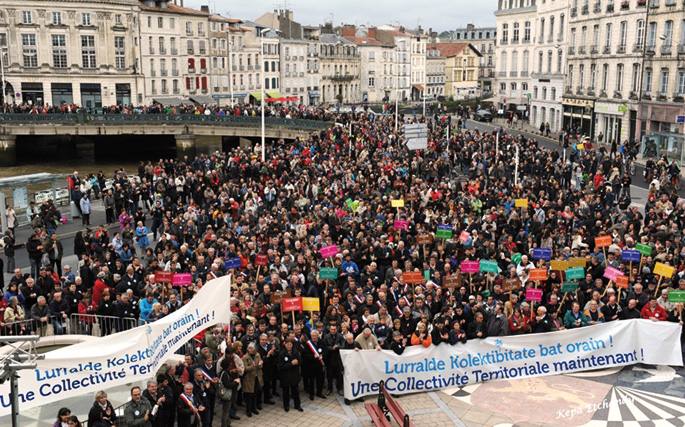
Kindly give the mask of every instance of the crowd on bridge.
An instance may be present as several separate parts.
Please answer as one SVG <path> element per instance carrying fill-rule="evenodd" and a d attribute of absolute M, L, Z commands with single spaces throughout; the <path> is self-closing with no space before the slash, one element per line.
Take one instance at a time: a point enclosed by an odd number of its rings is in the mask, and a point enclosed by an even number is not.
<path fill-rule="evenodd" d="M 60 250 L 52 231 L 40 226 L 26 244 L 35 271 L 27 275 L 18 270 L 7 286 L 3 301 L 5 330 L 22 334 L 11 326 L 15 320 L 32 319 L 41 327 L 51 320 L 55 334 L 65 331 L 72 314 L 93 314 L 148 323 L 175 311 L 212 278 L 233 274 L 232 323 L 197 336 L 183 363 L 167 365 L 142 391 L 135 387 L 124 415 L 126 422 L 149 426 L 211 426 L 215 417 L 225 426 L 241 415 L 251 417 L 280 397 L 284 410 L 303 410 L 299 391 L 308 399 L 330 399 L 343 392 L 340 349 L 384 350 L 402 354 L 407 346 L 455 345 L 492 336 L 539 333 L 636 318 L 682 323 L 682 304 L 668 301 L 671 290 L 685 290 L 685 206 L 663 167 L 643 209 L 631 203 L 631 175 L 619 151 L 565 145 L 556 151 L 544 149 L 534 140 L 501 130 L 493 133 L 458 128 L 448 117 L 433 116 L 425 120 L 429 129 L 428 148 L 410 152 L 391 116 L 371 116 L 360 112 L 336 118 L 341 122 L 352 120 L 352 126 L 334 126 L 293 143 L 281 141 L 268 148 L 264 163 L 256 151 L 237 150 L 192 158 L 142 163 L 134 180 L 117 171 L 106 201 L 107 222 L 117 224 L 114 229 L 99 225 L 77 235 L 74 249 L 80 264 L 62 272 L 52 261 Z M 97 394 L 88 426 L 113 426 L 115 413 L 105 394 Z M 317 299 L 319 310 L 283 312 L 283 300 L 300 297 Z M 192 286 L 177 288 L 159 279 L 159 272 L 191 273 Z M 70 178 L 71 191 L 87 194 L 90 190 L 75 173 Z M 130 322 L 105 323 L 104 334 L 130 327 Z M 580 276 L 570 281 L 566 268 L 552 267 L 552 263 L 582 269 Z M 481 262 L 476 270 L 465 269 L 465 262 Z"/>

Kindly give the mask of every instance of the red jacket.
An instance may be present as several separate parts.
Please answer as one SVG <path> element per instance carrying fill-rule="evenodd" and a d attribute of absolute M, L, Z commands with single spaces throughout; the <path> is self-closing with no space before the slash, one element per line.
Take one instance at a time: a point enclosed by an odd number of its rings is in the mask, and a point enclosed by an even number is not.
<path fill-rule="evenodd" d="M 100 279 L 96 279 L 93 289 L 92 302 L 93 307 L 98 307 L 100 303 L 102 296 L 104 290 L 108 287 L 106 283 L 102 280 Z"/>
<path fill-rule="evenodd" d="M 641 318 L 646 319 L 655 318 L 660 321 L 665 321 L 668 319 L 668 315 L 664 308 L 658 304 L 657 304 L 653 312 L 650 308 L 650 304 L 648 303 L 642 308 L 641 313 Z"/>

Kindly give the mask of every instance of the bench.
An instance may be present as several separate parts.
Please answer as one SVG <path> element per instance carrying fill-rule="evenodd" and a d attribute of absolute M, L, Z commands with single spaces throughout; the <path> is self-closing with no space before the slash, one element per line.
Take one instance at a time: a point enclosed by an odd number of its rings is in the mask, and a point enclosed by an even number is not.
<path fill-rule="evenodd" d="M 396 422 L 399 425 L 403 427 L 414 427 L 414 425 L 411 421 L 408 414 L 403 410 L 399 404 L 390 394 L 384 386 L 384 382 L 382 380 L 379 384 L 379 389 L 378 406 L 382 409 L 387 416 L 388 412 Z"/>
<path fill-rule="evenodd" d="M 371 418 L 373 424 L 378 427 L 391 427 L 390 423 L 386 417 L 384 412 L 382 408 L 378 405 L 373 403 L 365 403 L 364 407 Z"/>

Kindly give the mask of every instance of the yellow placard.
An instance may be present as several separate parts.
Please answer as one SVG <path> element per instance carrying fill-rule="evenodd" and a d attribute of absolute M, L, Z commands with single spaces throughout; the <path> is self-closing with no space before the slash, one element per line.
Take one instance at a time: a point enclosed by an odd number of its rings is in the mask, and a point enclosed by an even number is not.
<path fill-rule="evenodd" d="M 586 264 L 586 259 L 583 257 L 573 257 L 575 258 L 571 258 L 567 261 L 569 269 L 570 268 L 577 267 L 580 267 L 585 268 Z"/>
<path fill-rule="evenodd" d="M 391 200 L 391 207 L 396 208 L 403 208 L 404 206 L 404 200 L 402 199 L 394 199 L 396 200 Z"/>
<path fill-rule="evenodd" d="M 528 200 L 527 198 L 525 199 L 515 199 L 515 207 L 518 208 L 528 208 Z"/>
<path fill-rule="evenodd" d="M 319 298 L 311 297 L 302 297 L 302 310 L 305 311 L 320 311 L 320 302 Z"/>
<path fill-rule="evenodd" d="M 568 261 L 558 260 L 552 260 L 550 263 L 550 270 L 553 271 L 566 271 L 569 267 L 570 269 L 569 263 Z"/>
<path fill-rule="evenodd" d="M 671 278 L 675 272 L 675 268 L 671 266 L 667 265 L 663 263 L 657 262 L 654 267 L 653 273 L 662 277 L 663 278 Z"/>
<path fill-rule="evenodd" d="M 577 144 L 576 147 L 578 151 L 582 151 L 586 149 L 585 148 L 584 144 L 580 143 L 582 144 Z"/>

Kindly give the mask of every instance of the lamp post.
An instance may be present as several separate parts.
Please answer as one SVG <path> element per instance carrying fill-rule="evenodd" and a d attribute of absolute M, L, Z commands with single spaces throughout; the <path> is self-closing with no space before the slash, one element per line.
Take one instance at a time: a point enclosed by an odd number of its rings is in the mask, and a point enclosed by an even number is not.
<path fill-rule="evenodd" d="M 6 84 L 4 70 L 5 66 L 4 63 L 4 56 L 5 48 L 0 46 L 0 79 L 2 79 L 2 94 L 3 108 L 3 112 L 7 113 L 6 87 Z"/>
<path fill-rule="evenodd" d="M 262 162 L 265 162 L 265 92 L 264 88 L 265 84 L 265 74 L 263 74 L 261 85 L 261 158 Z M 262 62 L 264 62 L 264 33 L 267 29 L 262 29 L 260 33 L 260 42 L 262 58 Z M 261 68 L 264 70 L 264 67 Z M 262 72 L 265 73 L 265 71 Z"/>
<path fill-rule="evenodd" d="M 231 106 L 234 107 L 234 94 L 232 81 L 233 75 L 231 55 L 230 30 L 227 30 L 227 36 L 226 34 L 227 42 L 227 47 L 228 67 L 229 87 Z"/>
<path fill-rule="evenodd" d="M 396 134 L 398 130 L 398 113 L 399 101 L 398 103 L 399 97 L 399 80 L 400 72 L 399 74 L 400 69 L 399 64 L 399 45 L 396 51 L 396 59 L 395 63 L 396 67 L 395 93 L 395 130 Z"/>

